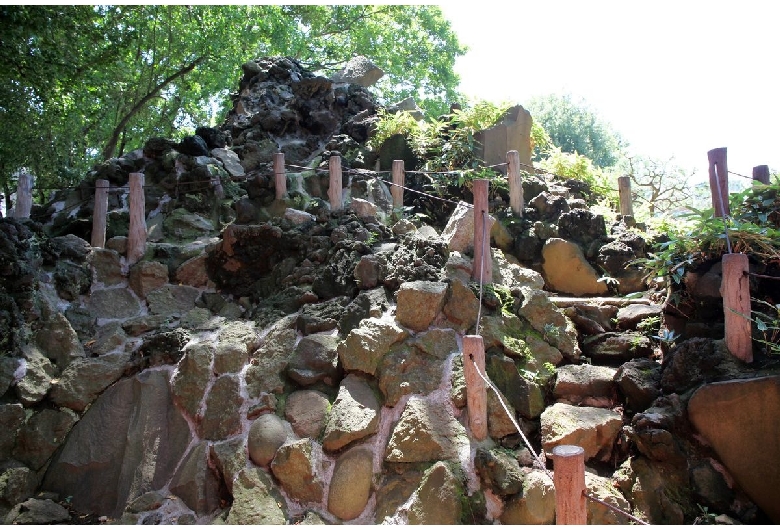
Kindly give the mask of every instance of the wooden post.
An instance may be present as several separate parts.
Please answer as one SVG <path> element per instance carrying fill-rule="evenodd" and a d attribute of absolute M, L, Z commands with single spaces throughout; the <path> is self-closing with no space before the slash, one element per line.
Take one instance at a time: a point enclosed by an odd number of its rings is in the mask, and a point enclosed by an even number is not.
<path fill-rule="evenodd" d="M 744 254 L 730 253 L 722 256 L 722 274 L 721 293 L 723 300 L 726 347 L 731 354 L 747 363 L 752 362 L 753 358 L 752 346 L 751 311 L 749 281 L 747 274 L 749 270 L 748 256 Z"/>
<path fill-rule="evenodd" d="M 618 177 L 618 186 L 620 206 L 620 213 L 624 216 L 634 216 L 631 191 L 631 180 L 629 176 Z"/>
<path fill-rule="evenodd" d="M 343 207 L 342 194 L 342 181 L 341 156 L 331 156 L 329 160 L 329 167 L 330 181 L 328 195 L 330 201 L 331 209 L 334 211 L 339 210 Z"/>
<path fill-rule="evenodd" d="M 211 177 L 211 183 L 214 189 L 215 198 L 217 199 L 215 206 L 216 211 L 219 211 L 220 206 L 218 201 L 223 200 L 225 196 L 224 189 L 222 185 L 221 180 L 218 174 Z"/>
<path fill-rule="evenodd" d="M 754 180 L 754 185 L 758 183 L 766 185 L 769 185 L 770 177 L 769 169 L 768 165 L 761 165 L 753 167 L 753 172 L 752 176 Z"/>
<path fill-rule="evenodd" d="M 108 205 L 109 180 L 97 179 L 95 185 L 95 201 L 93 213 L 93 224 L 91 238 L 91 246 L 97 248 L 102 248 L 105 246 L 106 234 L 106 220 Z"/>
<path fill-rule="evenodd" d="M 129 178 L 130 193 L 129 194 L 129 204 L 130 214 L 126 258 L 129 265 L 135 264 L 145 253 L 147 232 L 145 217 L 144 174 L 142 173 L 130 173 Z"/>
<path fill-rule="evenodd" d="M 524 208 L 524 200 L 522 184 L 520 173 L 520 161 L 519 152 L 515 150 L 508 151 L 506 157 L 508 166 L 507 175 L 510 193 L 510 207 L 515 215 L 522 217 Z"/>
<path fill-rule="evenodd" d="M 403 202 L 405 179 L 405 164 L 403 160 L 394 160 L 392 163 L 392 181 L 394 185 L 392 186 L 391 193 L 393 200 L 393 209 L 396 210 L 403 208 Z"/>
<path fill-rule="evenodd" d="M 585 466 L 584 449 L 578 446 L 570 445 L 561 445 L 554 448 L 552 452 L 554 467 L 554 482 L 556 505 L 556 525 L 587 525 L 587 513 L 585 491 Z"/>
<path fill-rule="evenodd" d="M 18 177 L 16 199 L 13 217 L 21 219 L 30 217 L 32 202 L 32 196 L 33 176 L 27 173 L 21 173 Z"/>
<path fill-rule="evenodd" d="M 273 167 L 275 179 L 276 200 L 282 200 L 287 193 L 287 185 L 285 165 L 285 157 L 284 153 L 277 153 L 273 155 Z"/>
<path fill-rule="evenodd" d="M 477 281 L 481 280 L 483 284 L 488 284 L 492 283 L 492 257 L 490 249 L 490 230 L 492 225 L 492 221 L 488 215 L 488 193 L 489 181 L 486 179 L 474 179 L 473 186 L 474 203 L 473 207 L 474 223 L 474 260 L 472 278 Z"/>
<path fill-rule="evenodd" d="M 484 440 L 488 435 L 487 416 L 487 392 L 485 383 L 479 373 L 485 373 L 485 356 L 483 338 L 478 335 L 465 335 L 463 339 L 463 361 L 467 395 L 467 406 L 469 421 L 469 427 L 474 437 L 478 440 Z"/>
<path fill-rule="evenodd" d="M 715 149 L 708 151 L 709 171 L 709 177 L 714 213 L 714 217 L 725 217 L 730 214 L 729 206 L 728 175 L 727 160 L 727 149 L 724 147 Z"/>

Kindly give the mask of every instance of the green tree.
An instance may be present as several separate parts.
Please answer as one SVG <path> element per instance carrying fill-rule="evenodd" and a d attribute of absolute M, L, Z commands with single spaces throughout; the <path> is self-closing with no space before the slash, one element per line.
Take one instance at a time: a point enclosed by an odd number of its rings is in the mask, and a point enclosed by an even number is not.
<path fill-rule="evenodd" d="M 464 51 L 437 6 L 304 6 L 260 5 L 229 6 L 171 5 L 79 6 L 0 6 L 0 182 L 8 190 L 13 172 L 25 166 L 52 187 L 75 182 L 93 162 L 135 149 L 151 136 L 178 137 L 182 128 L 218 123 L 220 114 L 230 107 L 229 90 L 235 87 L 242 63 L 260 56 L 286 55 L 327 76 L 356 54 L 366 55 L 388 74 L 375 90 L 385 103 L 414 94 L 423 107 L 438 110 L 456 96 L 457 77 L 453 71 L 454 59 Z"/>
<path fill-rule="evenodd" d="M 625 146 L 621 137 L 609 124 L 601 119 L 583 100 L 574 101 L 571 95 L 558 95 L 553 94 L 534 98 L 526 105 L 535 122 L 539 123 L 547 133 L 553 144 L 566 153 L 576 153 L 590 159 L 596 166 L 604 168 L 612 166 L 618 161 L 621 151 Z M 543 153 L 536 153 L 537 160 L 542 157 Z"/>

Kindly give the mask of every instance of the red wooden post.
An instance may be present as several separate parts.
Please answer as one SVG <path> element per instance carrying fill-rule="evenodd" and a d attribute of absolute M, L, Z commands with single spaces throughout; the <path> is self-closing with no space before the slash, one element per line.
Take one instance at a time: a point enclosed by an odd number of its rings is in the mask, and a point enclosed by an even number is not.
<path fill-rule="evenodd" d="M 554 467 L 554 483 L 556 503 L 556 525 L 587 525 L 587 513 L 585 491 L 585 466 L 584 449 L 578 446 L 570 445 L 561 445 L 554 448 L 552 452 Z"/>
<path fill-rule="evenodd" d="M 130 191 L 129 198 L 129 206 L 130 212 L 129 227 L 126 258 L 129 265 L 135 264 L 143 255 L 146 249 L 146 242 L 147 230 L 145 218 L 144 173 L 130 173 L 129 178 Z"/>
<path fill-rule="evenodd" d="M 32 202 L 32 196 L 33 176 L 27 173 L 21 173 L 18 177 L 16 199 L 13 218 L 21 219 L 30 217 Z"/>
<path fill-rule="evenodd" d="M 508 164 L 507 176 L 510 193 L 510 206 L 514 214 L 520 217 L 523 217 L 524 201 L 522 182 L 519 169 L 520 163 L 519 151 L 512 150 L 507 153 L 507 166 Z"/>
<path fill-rule="evenodd" d="M 106 220 L 108 205 L 108 198 L 109 184 L 108 180 L 96 179 L 95 197 L 95 201 L 93 213 L 93 225 L 91 237 L 91 246 L 97 248 L 102 248 L 105 246 L 106 234 Z"/>
<path fill-rule="evenodd" d="M 713 208 L 715 217 L 725 217 L 730 214 L 729 205 L 728 177 L 727 158 L 727 149 L 724 147 L 715 149 L 708 151 L 709 171 L 709 179 L 711 191 Z"/>
<path fill-rule="evenodd" d="M 748 256 L 744 254 L 730 253 L 722 256 L 722 273 L 721 294 L 723 298 L 725 334 L 725 341 L 728 351 L 734 356 L 748 363 L 753 361 L 752 342 L 750 292 L 747 274 L 749 270 Z"/>
<path fill-rule="evenodd" d="M 629 176 L 622 176 L 618 177 L 618 181 L 620 208 L 620 213 L 624 216 L 634 216 L 631 192 L 631 180 Z"/>
<path fill-rule="evenodd" d="M 474 260 L 472 278 L 477 281 L 481 280 L 483 284 L 488 284 L 492 283 L 492 258 L 490 248 L 490 231 L 492 223 L 488 215 L 488 193 L 489 181 L 486 179 L 474 179 L 473 186 L 474 203 L 473 207 L 474 223 Z"/>
<path fill-rule="evenodd" d="M 759 183 L 766 185 L 769 185 L 770 176 L 769 169 L 768 165 L 761 165 L 753 167 L 753 172 L 752 176 L 754 180 L 754 184 Z"/>
<path fill-rule="evenodd" d="M 466 382 L 467 400 L 467 407 L 469 419 L 469 427 L 474 437 L 478 440 L 484 440 L 488 435 L 487 416 L 487 392 L 485 383 L 479 373 L 485 373 L 485 356 L 483 338 L 478 335 L 465 335 L 463 339 L 463 354 L 464 374 Z"/>
<path fill-rule="evenodd" d="M 273 167 L 275 179 L 276 200 L 282 200 L 285 196 L 287 192 L 287 187 L 285 165 L 285 157 L 284 153 L 277 153 L 273 155 Z"/>
<path fill-rule="evenodd" d="M 393 210 L 399 210 L 403 208 L 403 202 L 405 179 L 405 164 L 403 160 L 394 160 L 392 163 L 392 181 L 394 185 L 392 186 L 391 193 L 393 200 Z"/>
<path fill-rule="evenodd" d="M 329 160 L 329 167 L 330 181 L 328 195 L 330 201 L 331 209 L 334 211 L 339 210 L 343 207 L 342 192 L 342 179 L 341 156 L 331 156 Z"/>

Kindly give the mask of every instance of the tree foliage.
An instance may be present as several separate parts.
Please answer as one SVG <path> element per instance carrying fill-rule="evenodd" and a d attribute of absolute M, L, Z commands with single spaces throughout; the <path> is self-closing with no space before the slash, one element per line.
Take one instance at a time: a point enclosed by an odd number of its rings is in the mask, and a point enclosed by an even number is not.
<path fill-rule="evenodd" d="M 151 136 L 178 137 L 182 128 L 217 124 L 220 114 L 229 108 L 229 90 L 236 86 L 242 63 L 261 56 L 290 56 L 325 76 L 339 69 L 354 55 L 365 55 L 387 73 L 375 90 L 384 103 L 414 95 L 421 107 L 439 110 L 455 97 L 458 79 L 452 68 L 456 57 L 465 52 L 437 6 L 304 5 L 226 5 L 30 6 L 0 6 L 0 181 L 7 189 L 13 172 L 25 166 L 51 186 L 73 183 L 93 162 L 135 149 Z"/>
<path fill-rule="evenodd" d="M 651 217 L 661 214 L 669 214 L 678 209 L 692 203 L 691 185 L 689 181 L 690 174 L 674 163 L 673 159 L 661 160 L 643 156 L 625 156 L 618 165 L 617 170 L 631 179 L 632 195 L 638 218 L 645 213 Z"/>
<path fill-rule="evenodd" d="M 547 133 L 553 144 L 566 153 L 576 153 L 592 160 L 595 165 L 604 168 L 612 166 L 617 162 L 624 143 L 621 137 L 608 123 L 604 121 L 582 101 L 574 101 L 571 95 L 558 95 L 552 94 L 534 98 L 526 105 L 535 122 L 539 123 Z M 540 159 L 543 153 L 535 153 Z"/>

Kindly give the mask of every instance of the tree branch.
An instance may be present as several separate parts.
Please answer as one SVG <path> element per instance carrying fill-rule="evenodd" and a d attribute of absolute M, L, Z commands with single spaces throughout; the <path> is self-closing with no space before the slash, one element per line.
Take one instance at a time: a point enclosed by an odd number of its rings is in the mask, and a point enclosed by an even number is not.
<path fill-rule="evenodd" d="M 207 57 L 201 56 L 178 70 L 163 80 L 154 87 L 144 96 L 134 104 L 130 110 L 123 116 L 113 131 L 111 136 L 103 150 L 103 155 L 104 159 L 112 158 L 116 149 L 120 135 L 132 117 L 136 114 L 165 87 L 174 81 L 190 72 L 199 64 L 203 62 Z"/>

